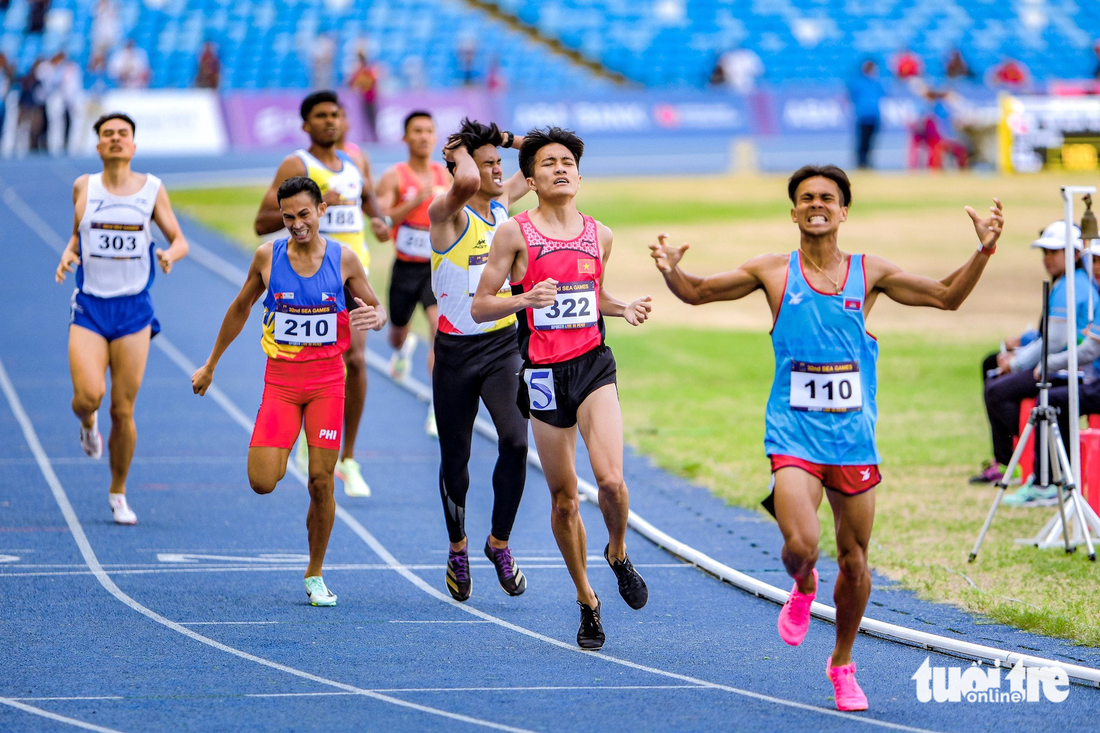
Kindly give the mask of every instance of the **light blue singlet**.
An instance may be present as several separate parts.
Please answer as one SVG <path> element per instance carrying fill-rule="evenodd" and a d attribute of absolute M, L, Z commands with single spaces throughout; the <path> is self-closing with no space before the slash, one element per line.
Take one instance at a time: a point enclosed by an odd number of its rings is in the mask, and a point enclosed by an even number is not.
<path fill-rule="evenodd" d="M 866 330 L 863 311 L 866 285 L 863 255 L 852 255 L 842 293 L 836 295 L 817 292 L 803 276 L 798 250 L 790 255 L 783 300 L 771 335 L 776 365 L 775 377 L 766 410 L 765 450 L 768 455 L 785 455 L 824 465 L 877 465 L 880 461 L 875 439 L 878 344 Z"/>

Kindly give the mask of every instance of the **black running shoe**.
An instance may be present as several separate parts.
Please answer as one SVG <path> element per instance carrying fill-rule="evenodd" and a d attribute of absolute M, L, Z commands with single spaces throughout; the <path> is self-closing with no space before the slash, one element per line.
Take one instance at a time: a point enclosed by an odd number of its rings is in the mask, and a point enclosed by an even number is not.
<path fill-rule="evenodd" d="M 501 588 L 510 596 L 518 596 L 524 593 L 527 585 L 526 578 L 519 568 L 511 554 L 509 547 L 498 549 L 492 547 L 487 540 L 484 549 L 485 555 L 494 565 Z"/>
<path fill-rule="evenodd" d="M 447 588 L 454 599 L 461 602 L 465 601 L 471 596 L 472 582 L 470 574 L 469 560 L 466 548 L 457 552 L 450 550 L 447 565 L 446 582 Z"/>
<path fill-rule="evenodd" d="M 578 600 L 577 603 L 581 610 L 581 618 L 577 638 L 578 645 L 583 649 L 596 650 L 603 646 L 605 639 L 601 618 L 601 611 L 602 605 L 597 596 L 597 605 L 594 609 Z"/>
<path fill-rule="evenodd" d="M 606 545 L 603 556 L 613 570 L 617 578 L 620 595 L 631 608 L 637 610 L 645 606 L 648 600 L 648 589 L 644 580 L 634 567 L 628 557 L 621 561 L 612 561 L 609 554 L 609 545 Z"/>

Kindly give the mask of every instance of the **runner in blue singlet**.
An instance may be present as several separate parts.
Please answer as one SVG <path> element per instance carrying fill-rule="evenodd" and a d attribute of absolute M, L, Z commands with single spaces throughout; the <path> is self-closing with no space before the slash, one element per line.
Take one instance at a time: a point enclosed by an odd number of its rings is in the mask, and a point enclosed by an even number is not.
<path fill-rule="evenodd" d="M 672 293 L 689 304 L 740 299 L 759 289 L 765 292 L 774 320 L 772 335 L 777 370 L 766 412 L 765 448 L 772 464 L 774 512 L 784 537 L 782 559 L 795 584 L 777 622 L 780 635 L 789 645 L 799 645 L 808 631 L 811 604 L 817 591 L 816 564 L 820 531 L 817 513 L 823 495 L 827 495 L 837 523 L 836 644 L 826 666 L 838 710 L 866 710 L 868 701 L 856 681 L 851 651 L 871 589 L 867 552 L 874 517 L 875 487 L 881 479 L 875 442 L 877 341 L 866 330 L 865 319 L 879 294 L 905 305 L 957 310 L 976 284 L 996 246 L 1004 223 L 998 199 L 985 219 L 967 207 L 979 239 L 978 251 L 943 281 L 909 273 L 877 256 L 844 253 L 838 248 L 838 229 L 847 217 L 852 192 L 845 172 L 834 166 L 806 166 L 793 173 L 788 185 L 792 221 L 800 228 L 800 248 L 790 254 L 770 254 L 753 258 L 735 270 L 706 277 L 690 275 L 678 267 L 687 246 L 669 246 L 663 233 L 649 248 Z"/>

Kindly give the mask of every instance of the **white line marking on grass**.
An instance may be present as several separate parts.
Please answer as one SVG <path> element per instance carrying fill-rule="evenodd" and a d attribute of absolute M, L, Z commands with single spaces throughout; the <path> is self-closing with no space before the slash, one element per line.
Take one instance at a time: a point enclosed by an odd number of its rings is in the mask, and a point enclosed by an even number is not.
<path fill-rule="evenodd" d="M 116 729 L 108 728 L 92 724 L 73 718 L 61 715 L 35 707 L 19 701 L 17 699 L 0 697 L 0 704 L 6 705 L 26 712 L 83 729 L 108 733 L 119 733 Z"/>
<path fill-rule="evenodd" d="M 598 652 L 584 650 L 574 644 L 570 644 L 517 625 L 457 601 L 435 588 L 399 562 L 355 517 L 338 504 L 336 508 L 336 516 L 367 544 L 384 562 L 424 592 L 446 604 L 488 622 L 570 652 L 581 654 L 640 671 L 678 680 L 698 686 L 710 687 L 755 700 L 838 718 L 848 721 L 901 730 L 916 731 L 925 730 L 861 716 L 854 716 L 841 712 L 708 681 L 640 664 Z M 235 404 L 212 384 L 207 392 L 245 431 L 251 433 L 254 425 Z M 190 375 L 198 368 L 161 334 L 154 342 L 185 374 Z M 306 478 L 292 463 L 287 466 L 287 473 L 294 476 L 300 483 L 305 484 Z"/>
<path fill-rule="evenodd" d="M 155 612 L 139 603 L 120 589 L 102 567 L 65 492 L 42 446 L 32 423 L 25 411 L 0 358 L 0 386 L 48 485 L 70 529 L 72 535 L 87 565 L 104 589 L 125 605 L 152 620 L 189 638 L 228 654 L 310 681 L 420 712 L 499 730 L 516 731 L 524 730 L 473 717 L 410 702 L 329 679 L 248 653 L 204 636 Z M 24 704 L 10 701 L 6 703 L 18 707 Z M 96 726 L 95 730 L 107 730 Z"/>

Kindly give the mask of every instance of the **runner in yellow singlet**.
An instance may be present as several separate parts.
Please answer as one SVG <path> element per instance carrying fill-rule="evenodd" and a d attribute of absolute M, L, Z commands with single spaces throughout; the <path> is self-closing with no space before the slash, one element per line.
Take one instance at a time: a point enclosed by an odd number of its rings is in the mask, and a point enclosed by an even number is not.
<path fill-rule="evenodd" d="M 283 225 L 276 194 L 279 186 L 288 179 L 297 176 L 308 176 L 321 188 L 327 208 L 320 227 L 321 234 L 347 246 L 357 254 L 365 269 L 369 270 L 370 256 L 366 241 L 364 214 L 368 215 L 372 232 L 381 241 L 389 240 L 389 229 L 376 200 L 365 159 L 356 160 L 338 147 L 345 133 L 347 122 L 335 91 L 318 91 L 306 97 L 301 106 L 303 129 L 310 138 L 310 148 L 297 150 L 283 160 L 256 216 L 255 231 L 261 236 L 279 231 Z M 349 496 L 370 496 L 370 488 L 362 478 L 360 466 L 354 457 L 354 445 L 366 398 L 367 388 L 367 370 L 365 358 L 366 333 L 357 331 L 352 334 L 351 345 L 343 355 L 347 372 L 345 399 L 343 445 L 336 471 Z"/>

